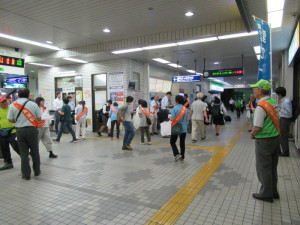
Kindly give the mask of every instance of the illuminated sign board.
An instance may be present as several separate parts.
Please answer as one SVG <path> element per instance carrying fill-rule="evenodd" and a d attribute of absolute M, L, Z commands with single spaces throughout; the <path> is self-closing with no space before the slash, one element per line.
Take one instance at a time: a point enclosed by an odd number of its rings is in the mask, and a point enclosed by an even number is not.
<path fill-rule="evenodd" d="M 14 89 L 21 88 L 27 88 L 27 85 L 25 84 L 11 84 L 3 83 L 3 88 L 10 88 Z"/>
<path fill-rule="evenodd" d="M 6 78 L 6 83 L 9 84 L 21 84 L 28 83 L 28 76 L 24 76 L 26 77 L 20 77 L 10 78 Z"/>
<path fill-rule="evenodd" d="M 0 68 L 0 71 L 4 71 L 4 68 Z"/>
<path fill-rule="evenodd" d="M 15 67 L 24 68 L 24 59 L 12 57 L 4 56 L 0 55 L 0 65 L 6 66 L 10 66 Z"/>
<path fill-rule="evenodd" d="M 224 88 L 223 85 L 216 83 L 211 82 L 210 85 L 210 91 L 217 92 L 224 92 Z"/>
<path fill-rule="evenodd" d="M 208 77 L 221 77 L 238 76 L 242 76 L 244 75 L 244 71 L 243 68 L 231 68 L 227 69 L 213 70 L 207 70 L 206 72 L 208 73 Z"/>
<path fill-rule="evenodd" d="M 200 76 L 198 75 L 184 75 L 182 76 L 173 76 L 172 81 L 175 83 L 192 82 L 199 82 L 200 80 Z"/>
<path fill-rule="evenodd" d="M 290 63 L 292 62 L 295 55 L 300 46 L 300 23 L 299 21 L 296 27 L 295 32 L 292 39 L 288 52 L 288 64 L 292 64 Z"/>

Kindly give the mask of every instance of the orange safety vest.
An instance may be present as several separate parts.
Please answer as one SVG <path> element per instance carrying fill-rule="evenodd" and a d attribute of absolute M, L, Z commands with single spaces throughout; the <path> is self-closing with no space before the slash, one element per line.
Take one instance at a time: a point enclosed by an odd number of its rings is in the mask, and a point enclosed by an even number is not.
<path fill-rule="evenodd" d="M 179 113 L 173 120 L 171 124 L 172 128 L 174 126 L 184 117 L 187 110 L 186 106 L 190 103 L 188 102 L 186 102 L 182 107 Z"/>
<path fill-rule="evenodd" d="M 88 110 L 88 108 L 86 107 L 84 107 L 83 111 L 82 111 L 77 115 L 76 120 L 78 121 Z"/>
<path fill-rule="evenodd" d="M 143 108 L 142 107 L 140 108 L 143 113 L 146 117 L 150 119 L 149 117 L 149 113 Z"/>
<path fill-rule="evenodd" d="M 266 112 L 270 117 L 276 128 L 279 133 L 280 133 L 280 122 L 278 114 L 274 106 L 268 102 L 266 101 L 260 101 L 258 105 L 259 106 L 261 106 Z"/>
<path fill-rule="evenodd" d="M 22 110 L 22 112 L 24 115 L 33 126 L 39 128 L 43 126 L 44 126 L 44 125 L 46 121 L 44 120 L 40 122 L 37 119 L 32 113 L 30 110 L 25 107 L 22 109 L 23 106 L 20 104 L 16 102 L 13 102 L 13 105 L 19 110 L 23 109 Z"/>
<path fill-rule="evenodd" d="M 110 107 L 112 111 L 116 114 L 118 114 L 118 112 L 114 106 L 112 104 Z"/>

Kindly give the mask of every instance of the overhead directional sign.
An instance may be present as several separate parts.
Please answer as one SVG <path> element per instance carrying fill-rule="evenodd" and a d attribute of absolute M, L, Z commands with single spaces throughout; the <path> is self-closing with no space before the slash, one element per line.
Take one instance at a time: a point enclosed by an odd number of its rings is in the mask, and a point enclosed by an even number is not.
<path fill-rule="evenodd" d="M 208 77 L 221 77 L 238 76 L 242 76 L 244 75 L 244 71 L 243 68 L 230 68 L 226 69 L 214 70 L 210 70 L 204 71 L 208 73 Z"/>
<path fill-rule="evenodd" d="M 199 82 L 200 80 L 200 76 L 198 75 L 184 75 L 182 76 L 173 76 L 172 81 L 174 83 L 192 82 Z"/>

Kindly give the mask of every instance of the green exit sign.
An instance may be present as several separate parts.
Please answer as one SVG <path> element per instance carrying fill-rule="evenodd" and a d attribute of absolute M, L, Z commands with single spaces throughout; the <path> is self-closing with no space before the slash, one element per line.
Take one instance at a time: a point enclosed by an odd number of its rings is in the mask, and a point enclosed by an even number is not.
<path fill-rule="evenodd" d="M 0 71 L 4 71 L 4 68 L 0 68 Z"/>

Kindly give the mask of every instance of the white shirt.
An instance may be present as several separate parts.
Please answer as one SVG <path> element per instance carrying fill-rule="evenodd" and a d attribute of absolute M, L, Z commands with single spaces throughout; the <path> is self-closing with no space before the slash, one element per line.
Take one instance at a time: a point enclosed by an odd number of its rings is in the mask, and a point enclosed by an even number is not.
<path fill-rule="evenodd" d="M 56 98 L 53 102 L 53 109 L 57 111 L 57 110 L 62 108 L 63 104 L 63 103 L 62 99 Z"/>
<path fill-rule="evenodd" d="M 42 114 L 41 119 L 44 120 L 45 120 L 45 125 L 44 123 L 43 127 L 49 127 L 50 122 L 49 124 L 50 120 L 51 122 L 52 117 L 48 112 L 48 111 L 45 107 L 45 111 L 41 106 L 40 109 Z"/>
<path fill-rule="evenodd" d="M 279 104 L 280 112 L 280 117 L 287 118 L 292 118 L 293 116 L 292 107 L 292 103 L 289 97 L 285 96 L 287 97 L 284 97 L 281 101 L 280 106 Z"/>
<path fill-rule="evenodd" d="M 192 102 L 192 106 L 191 108 L 193 112 L 192 116 L 192 120 L 204 120 L 204 111 L 206 111 L 207 105 L 207 104 L 200 100 L 199 100 Z"/>
<path fill-rule="evenodd" d="M 153 116 L 153 114 L 156 118 L 157 116 L 158 109 L 157 109 L 154 107 L 159 105 L 158 104 L 157 102 L 153 100 L 152 102 L 151 100 L 150 107 L 150 113 L 151 111 L 150 116 Z"/>
<path fill-rule="evenodd" d="M 229 104 L 234 104 L 235 102 L 232 98 L 229 102 Z"/>
<path fill-rule="evenodd" d="M 161 109 L 167 109 L 167 107 L 169 104 L 169 98 L 166 96 L 162 98 L 161 105 Z"/>
<path fill-rule="evenodd" d="M 267 114 L 263 108 L 259 106 L 257 106 L 254 113 L 253 126 L 262 128 L 264 123 L 265 117 L 266 119 Z M 259 100 L 258 99 L 258 103 L 265 100 L 270 99 L 270 96 L 265 96 L 267 97 L 264 97 Z"/>

